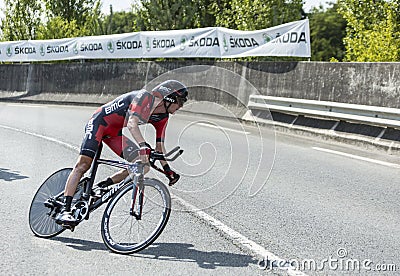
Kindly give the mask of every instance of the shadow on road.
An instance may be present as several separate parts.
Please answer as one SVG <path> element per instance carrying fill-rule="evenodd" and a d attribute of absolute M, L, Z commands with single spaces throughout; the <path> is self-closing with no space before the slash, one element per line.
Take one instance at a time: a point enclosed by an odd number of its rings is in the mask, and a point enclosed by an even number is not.
<path fill-rule="evenodd" d="M 79 239 L 60 237 L 55 237 L 51 240 L 59 241 L 65 244 L 69 247 L 79 250 L 83 251 L 102 250 L 107 250 L 106 246 L 101 242 L 97 242 Z"/>
<path fill-rule="evenodd" d="M 23 179 L 27 178 L 29 177 L 25 176 L 21 175 L 19 172 L 13 171 L 8 170 L 10 169 L 0 168 L 0 180 L 11 181 Z"/>
<path fill-rule="evenodd" d="M 218 267 L 246 267 L 252 264 L 257 264 L 257 262 L 250 256 L 244 254 L 240 254 L 217 251 L 202 251 L 195 249 L 193 244 L 183 243 L 155 243 L 146 249 L 137 253 L 129 255 L 133 257 L 142 258 L 156 259 L 174 262 L 196 262 L 201 268 L 208 269 L 214 269 Z M 97 242 L 78 239 L 60 237 L 56 237 L 51 240 L 56 240 L 64 243 L 68 246 L 78 250 L 88 251 L 95 250 L 107 250 L 105 245 L 101 242 Z"/>
<path fill-rule="evenodd" d="M 196 249 L 193 244 L 183 243 L 155 243 L 147 249 L 136 254 L 137 256 L 156 259 L 161 259 L 170 261 L 187 262 L 196 262 L 201 268 L 210 269 L 214 269 L 217 267 L 246 267 L 252 263 L 256 264 L 257 262 L 250 256 L 244 254 L 240 254 L 218 251 L 201 251 Z"/>

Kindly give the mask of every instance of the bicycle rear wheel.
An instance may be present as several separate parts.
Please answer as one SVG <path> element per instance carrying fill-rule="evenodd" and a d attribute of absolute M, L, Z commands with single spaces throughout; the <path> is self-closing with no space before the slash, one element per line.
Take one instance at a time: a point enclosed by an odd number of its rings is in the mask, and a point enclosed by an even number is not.
<path fill-rule="evenodd" d="M 69 175 L 73 168 L 64 168 L 54 173 L 45 180 L 36 193 L 32 201 L 29 212 L 29 224 L 32 231 L 35 235 L 44 238 L 48 238 L 56 236 L 65 230 L 63 227 L 55 222 L 55 217 L 58 213 L 60 208 L 56 206 L 53 209 L 49 207 L 45 206 L 45 202 L 50 199 L 55 199 L 55 196 L 63 192 Z M 82 184 L 79 184 L 75 194 L 73 202 L 80 198 L 83 191 Z M 63 202 L 63 195 L 61 195 L 56 201 Z"/>
<path fill-rule="evenodd" d="M 124 254 L 130 254 L 144 249 L 153 243 L 162 232 L 168 221 L 171 209 L 171 200 L 169 192 L 166 186 L 161 182 L 155 179 L 145 179 L 143 193 L 144 197 L 143 202 L 142 216 L 139 221 L 136 217 L 130 214 L 130 211 L 133 185 L 128 185 L 122 188 L 112 199 L 108 204 L 104 212 L 101 227 L 101 233 L 104 242 L 109 249 L 114 252 Z"/>

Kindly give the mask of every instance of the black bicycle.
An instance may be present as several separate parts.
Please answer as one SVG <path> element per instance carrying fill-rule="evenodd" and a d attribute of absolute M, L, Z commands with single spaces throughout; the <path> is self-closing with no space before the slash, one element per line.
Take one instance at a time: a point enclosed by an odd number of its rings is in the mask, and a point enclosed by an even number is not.
<path fill-rule="evenodd" d="M 84 220 L 89 219 L 89 214 L 104 204 L 108 202 L 102 217 L 101 228 L 102 239 L 108 248 L 115 253 L 128 254 L 140 251 L 152 244 L 162 232 L 168 221 L 171 209 L 171 198 L 167 187 L 160 180 L 144 177 L 144 164 L 139 161 L 132 163 L 104 159 L 100 159 L 102 149 L 101 145 L 93 161 L 88 177 L 84 177 L 79 183 L 72 202 L 72 214 L 77 220 L 78 224 Z M 54 173 L 45 180 L 36 193 L 32 201 L 29 213 L 29 224 L 31 229 L 36 236 L 44 238 L 54 237 L 67 229 L 74 231 L 75 226 L 63 226 L 56 223 L 55 218 L 63 206 L 65 184 L 72 168 L 64 168 Z M 106 189 L 94 186 L 95 177 L 99 163 L 128 170 L 129 175 L 125 180 Z M 150 166 L 161 172 L 165 172 L 154 164 L 158 160 L 175 161 L 184 151 L 177 147 L 165 155 L 152 151 L 149 158 Z"/>

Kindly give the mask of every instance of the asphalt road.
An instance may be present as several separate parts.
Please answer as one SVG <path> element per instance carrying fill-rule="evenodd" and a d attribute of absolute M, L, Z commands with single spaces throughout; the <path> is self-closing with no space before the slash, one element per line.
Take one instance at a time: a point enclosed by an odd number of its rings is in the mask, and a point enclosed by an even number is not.
<path fill-rule="evenodd" d="M 274 132 L 272 128 L 259 129 L 253 126 L 244 126 L 232 120 L 222 120 L 211 117 L 182 113 L 172 117 L 167 133 L 167 148 L 180 144 L 185 150 L 184 155 L 171 166 L 182 174 L 182 180 L 170 190 L 174 195 L 195 206 L 274 254 L 295 264 L 306 265 L 302 272 L 309 274 L 338 275 L 354 272 L 382 275 L 397 274 L 388 270 L 400 269 L 400 247 L 399 168 L 389 166 L 400 162 L 396 156 Z M 30 202 L 36 190 L 44 179 L 57 169 L 73 166 L 78 152 L 73 147 L 78 148 L 83 137 L 83 129 L 94 108 L 85 107 L 0 104 L 0 161 L 0 214 L 2 221 L 0 271 L 4 274 L 71 274 L 86 271 L 90 274 L 114 274 L 213 275 L 217 274 L 250 275 L 285 274 L 285 270 L 276 268 L 271 271 L 259 269 L 258 261 L 243 244 L 233 244 L 229 236 L 190 213 L 179 202 L 173 202 L 173 211 L 166 229 L 152 247 L 137 254 L 125 256 L 110 253 L 103 244 L 100 233 L 101 210 L 96 211 L 89 221 L 83 223 L 72 233 L 67 231 L 52 239 L 38 239 L 30 231 L 27 218 Z M 149 141 L 154 140 L 154 131 L 150 128 L 143 128 Z M 360 160 L 337 154 L 339 152 L 369 159 Z M 99 177 L 104 177 L 111 171 L 104 169 Z M 112 153 L 106 150 L 105 155 L 112 158 Z M 379 164 L 374 161 L 388 162 Z"/>

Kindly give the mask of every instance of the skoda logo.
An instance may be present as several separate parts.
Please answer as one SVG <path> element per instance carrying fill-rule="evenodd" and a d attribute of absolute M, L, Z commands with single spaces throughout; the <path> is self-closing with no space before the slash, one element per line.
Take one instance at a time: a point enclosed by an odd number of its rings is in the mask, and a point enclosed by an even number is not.
<path fill-rule="evenodd" d="M 114 44 L 115 43 L 111 40 L 107 42 L 107 48 L 110 53 L 114 53 L 115 49 Z"/>
<path fill-rule="evenodd" d="M 183 51 L 185 49 L 186 45 L 186 43 L 188 40 L 186 36 L 182 36 L 180 42 L 180 50 Z"/>
<path fill-rule="evenodd" d="M 223 47 L 225 51 L 228 51 L 228 44 L 225 34 L 223 36 Z"/>
<path fill-rule="evenodd" d="M 273 41 L 273 37 L 266 33 L 264 33 L 263 36 L 264 44 L 269 43 L 272 39 Z"/>
<path fill-rule="evenodd" d="M 146 40 L 146 50 L 149 51 L 151 50 L 151 41 L 149 37 L 147 37 Z"/>
<path fill-rule="evenodd" d="M 45 55 L 45 45 L 41 44 L 39 48 L 40 55 L 43 56 Z"/>
<path fill-rule="evenodd" d="M 73 48 L 73 52 L 74 54 L 78 54 L 79 52 L 78 47 L 78 43 L 75 43 L 75 44 Z"/>
<path fill-rule="evenodd" d="M 6 50 L 6 55 L 9 57 L 13 56 L 12 55 L 12 50 L 11 46 L 8 46 Z"/>

